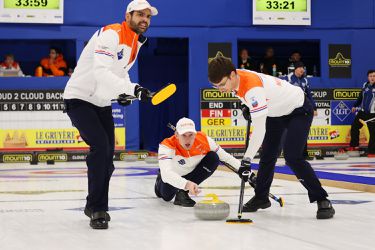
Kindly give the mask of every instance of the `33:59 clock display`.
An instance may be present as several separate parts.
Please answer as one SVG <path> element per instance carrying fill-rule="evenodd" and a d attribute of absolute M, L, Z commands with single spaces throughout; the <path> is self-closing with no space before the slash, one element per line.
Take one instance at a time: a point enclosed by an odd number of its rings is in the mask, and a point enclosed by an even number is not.
<path fill-rule="evenodd" d="M 60 0 L 4 0 L 4 8 L 7 9 L 59 9 L 60 7 Z"/>

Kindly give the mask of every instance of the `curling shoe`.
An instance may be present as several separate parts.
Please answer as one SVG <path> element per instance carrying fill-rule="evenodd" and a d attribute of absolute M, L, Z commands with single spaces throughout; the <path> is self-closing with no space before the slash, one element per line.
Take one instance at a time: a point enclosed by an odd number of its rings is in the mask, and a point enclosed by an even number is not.
<path fill-rule="evenodd" d="M 94 229 L 108 229 L 108 221 L 106 217 L 107 217 L 107 213 L 104 211 L 98 211 L 100 212 L 96 212 L 92 213 L 90 222 L 90 226 Z"/>
<path fill-rule="evenodd" d="M 84 213 L 87 217 L 91 218 L 92 213 L 91 208 L 90 210 L 87 206 L 86 208 L 85 206 Z M 111 221 L 111 219 L 110 215 L 106 212 L 106 217 L 107 221 Z"/>
<path fill-rule="evenodd" d="M 188 193 L 190 191 L 187 191 L 179 189 L 176 194 L 174 202 L 174 205 L 179 205 L 185 207 L 195 207 L 193 206 L 197 203 L 195 201 L 191 199 Z"/>
<path fill-rule="evenodd" d="M 319 219 L 328 219 L 333 217 L 335 213 L 335 211 L 333 207 L 332 206 L 331 202 L 327 199 L 320 201 L 317 202 L 318 208 L 316 218 Z"/>
<path fill-rule="evenodd" d="M 157 197 L 159 198 L 163 197 L 162 196 L 158 188 L 160 184 L 159 184 L 161 181 L 161 176 L 160 171 L 159 169 L 158 173 L 155 183 L 154 187 L 154 191 Z"/>
<path fill-rule="evenodd" d="M 268 198 L 264 199 L 260 199 L 255 196 L 254 195 L 243 207 L 242 212 L 255 212 L 259 209 L 265 209 L 271 206 L 271 203 L 269 199 Z"/>

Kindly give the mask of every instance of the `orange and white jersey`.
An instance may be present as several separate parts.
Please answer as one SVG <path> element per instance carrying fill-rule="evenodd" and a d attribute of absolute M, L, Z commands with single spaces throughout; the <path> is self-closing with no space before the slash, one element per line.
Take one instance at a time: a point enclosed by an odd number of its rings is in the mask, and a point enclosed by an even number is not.
<path fill-rule="evenodd" d="M 240 161 L 225 151 L 211 138 L 206 135 L 202 132 L 197 132 L 195 140 L 190 150 L 184 149 L 180 144 L 177 137 L 175 135 L 162 141 L 159 145 L 158 155 L 159 161 L 159 165 L 163 182 L 167 183 L 179 189 L 184 189 L 187 182 L 187 180 L 182 177 L 192 172 L 195 168 L 206 155 L 210 151 L 216 152 L 218 155 L 220 160 L 228 163 L 237 169 L 240 167 Z"/>
<path fill-rule="evenodd" d="M 139 49 L 146 40 L 146 38 L 138 35 L 128 27 L 125 21 L 121 24 L 113 24 L 102 28 L 93 35 L 83 51 L 80 57 L 76 67 L 64 91 L 64 99 L 71 99 L 75 98 L 87 101 L 97 106 L 103 107 L 111 105 L 111 100 L 116 99 L 121 94 L 134 95 L 134 89 L 136 84 L 131 82 L 128 72 L 134 63 L 136 59 Z"/>
<path fill-rule="evenodd" d="M 303 106 L 304 100 L 304 93 L 302 89 L 278 78 L 248 70 L 242 70 L 236 69 L 237 73 L 240 79 L 240 81 L 236 94 L 243 103 L 249 107 L 252 120 L 253 130 L 248 147 L 243 158 L 249 158 L 252 160 L 256 154 L 262 143 L 266 132 L 266 117 L 280 117 L 292 113 L 294 109 Z"/>
<path fill-rule="evenodd" d="M 241 100 L 245 104 L 249 107 L 252 119 L 253 118 L 266 115 L 270 117 L 278 117 L 290 114 L 294 109 L 302 106 L 304 101 L 304 94 L 301 88 L 292 85 L 286 81 L 275 77 L 247 70 L 237 69 L 236 71 L 240 78 L 240 83 L 236 94 Z"/>

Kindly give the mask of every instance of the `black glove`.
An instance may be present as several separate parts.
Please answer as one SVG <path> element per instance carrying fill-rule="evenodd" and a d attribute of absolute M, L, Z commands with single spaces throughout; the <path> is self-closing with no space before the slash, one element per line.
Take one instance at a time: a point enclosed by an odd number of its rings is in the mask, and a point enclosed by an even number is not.
<path fill-rule="evenodd" d="M 255 190 L 256 186 L 256 176 L 252 171 L 250 175 L 248 182 L 249 181 L 250 186 L 252 186 Z"/>
<path fill-rule="evenodd" d="M 134 93 L 134 96 L 139 100 L 144 102 L 145 101 L 149 101 L 151 98 L 151 92 L 147 89 L 140 86 L 141 85 L 136 85 Z"/>
<path fill-rule="evenodd" d="M 245 158 L 241 161 L 241 165 L 238 171 L 238 174 L 241 179 L 242 179 L 246 182 L 248 181 L 251 173 L 251 163 L 249 158 Z M 244 175 L 243 173 L 247 171 L 248 172 L 246 176 L 246 174 Z"/>
<path fill-rule="evenodd" d="M 251 122 L 251 117 L 249 107 L 248 108 L 245 104 L 241 104 L 240 106 L 243 116 L 246 120 Z"/>
<path fill-rule="evenodd" d="M 117 103 L 122 106 L 127 106 L 132 104 L 133 100 L 128 99 L 132 97 L 131 95 L 122 94 L 120 95 L 119 96 L 117 100 Z"/>

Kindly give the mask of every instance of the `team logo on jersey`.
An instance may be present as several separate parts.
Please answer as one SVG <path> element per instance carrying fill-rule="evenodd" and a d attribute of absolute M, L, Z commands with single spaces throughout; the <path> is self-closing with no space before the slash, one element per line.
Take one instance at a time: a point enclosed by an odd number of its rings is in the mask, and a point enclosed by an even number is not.
<path fill-rule="evenodd" d="M 256 108 L 258 105 L 258 103 L 256 99 L 252 98 L 251 100 L 251 104 L 253 108 Z"/>
<path fill-rule="evenodd" d="M 123 49 L 119 52 L 117 52 L 118 60 L 121 60 L 123 57 Z"/>
<path fill-rule="evenodd" d="M 184 159 L 182 159 L 177 162 L 181 165 L 185 165 L 186 163 Z"/>

